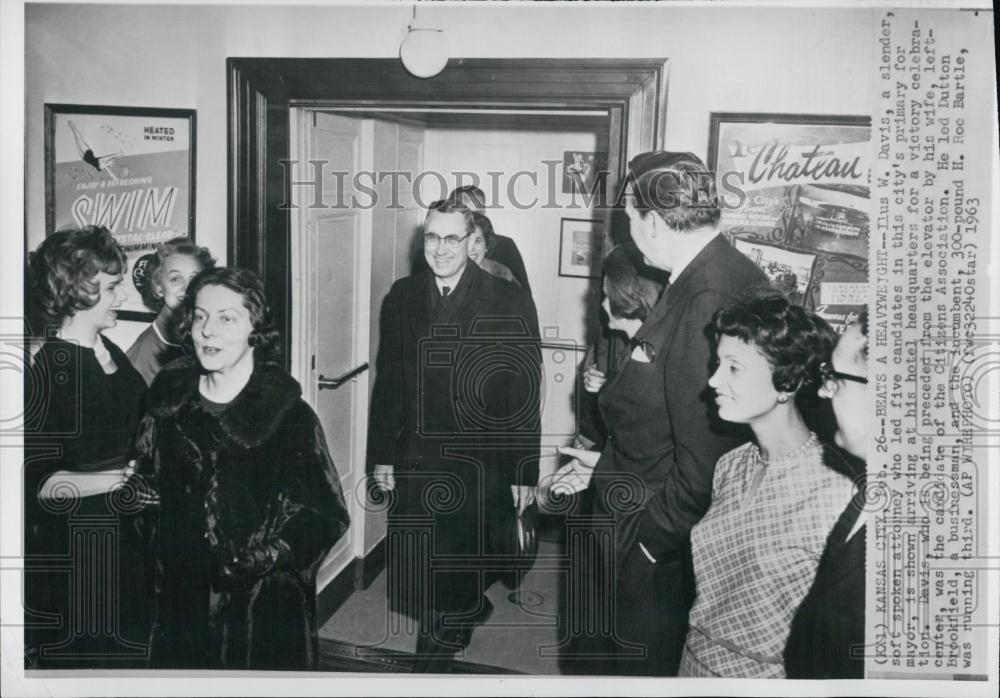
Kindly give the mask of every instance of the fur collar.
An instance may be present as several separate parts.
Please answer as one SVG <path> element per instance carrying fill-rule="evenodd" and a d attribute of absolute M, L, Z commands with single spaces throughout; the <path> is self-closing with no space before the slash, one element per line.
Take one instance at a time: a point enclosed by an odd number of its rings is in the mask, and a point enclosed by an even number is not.
<path fill-rule="evenodd" d="M 256 363 L 248 384 L 226 408 L 216 415 L 223 429 L 229 437 L 245 448 L 258 446 L 274 434 L 285 415 L 300 399 L 301 389 L 297 381 L 275 362 Z M 199 405 L 201 399 L 198 388 L 201 373 L 199 365 L 193 357 L 185 356 L 166 365 L 157 375 L 150 389 L 150 412 L 157 416 L 173 416 L 183 408 Z"/>

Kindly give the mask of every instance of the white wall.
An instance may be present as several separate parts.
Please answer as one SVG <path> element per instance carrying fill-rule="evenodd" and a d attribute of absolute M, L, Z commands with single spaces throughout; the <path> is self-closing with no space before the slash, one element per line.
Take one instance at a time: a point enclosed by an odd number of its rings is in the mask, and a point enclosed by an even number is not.
<path fill-rule="evenodd" d="M 395 57 L 411 15 L 410 4 L 372 4 L 352 6 L 154 6 L 30 4 L 26 8 L 26 223 L 28 248 L 34 248 L 44 236 L 44 173 L 43 104 L 47 102 L 183 108 L 197 109 L 196 238 L 224 260 L 226 251 L 227 143 L 225 58 L 230 57 Z M 671 59 L 666 146 L 705 155 L 710 111 L 757 111 L 855 114 L 868 112 L 867 87 L 870 77 L 873 10 L 736 8 L 554 4 L 527 6 L 471 3 L 420 7 L 421 20 L 445 29 L 453 56 L 474 58 L 553 57 L 659 57 Z"/>

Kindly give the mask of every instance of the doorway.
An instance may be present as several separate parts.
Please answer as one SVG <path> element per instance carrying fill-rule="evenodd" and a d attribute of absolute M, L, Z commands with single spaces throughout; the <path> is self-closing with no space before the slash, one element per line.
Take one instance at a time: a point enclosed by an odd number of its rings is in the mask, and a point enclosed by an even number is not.
<path fill-rule="evenodd" d="M 355 59 L 227 58 L 229 134 L 228 254 L 231 264 L 256 271 L 263 279 L 274 307 L 274 320 L 282 335 L 281 351 L 286 367 L 290 366 L 291 297 L 291 262 L 288 164 L 291 144 L 290 106 L 366 106 L 370 108 L 440 107 L 605 110 L 608 114 L 608 189 L 612 192 L 624 175 L 629 158 L 636 153 L 663 148 L 669 62 L 665 59 L 452 59 L 441 75 L 423 81 L 408 74 L 397 59 Z"/>
<path fill-rule="evenodd" d="M 383 565 L 378 541 L 385 535 L 384 515 L 365 506 L 364 452 L 370 373 L 378 347 L 378 308 L 391 283 L 412 270 L 415 234 L 426 203 L 448 193 L 431 191 L 438 181 L 428 178 L 409 190 L 377 191 L 383 199 L 398 199 L 397 206 L 294 206 L 304 191 L 291 183 L 311 179 L 301 166 L 311 160 L 336 162 L 338 171 L 452 172 L 458 170 L 525 170 L 525 160 L 541 164 L 570 150 L 607 152 L 610 177 L 606 187 L 614 192 L 631 154 L 661 146 L 667 68 L 663 61 L 456 61 L 438 78 L 421 82 L 405 74 L 395 61 L 230 59 L 230 259 L 263 275 L 282 332 L 285 363 L 303 385 L 305 397 L 320 413 L 352 512 L 353 527 L 325 561 L 319 577 L 321 620 L 350 599 L 355 607 Z M 561 211 L 511 207 L 510 194 L 502 185 L 493 222 L 498 231 L 513 237 L 524 255 L 543 326 L 562 326 L 556 258 L 531 232 L 558 230 Z M 577 324 L 567 334 L 580 336 L 588 307 L 594 312 L 600 296 L 591 280 L 562 280 L 561 291 L 576 294 Z M 558 580 L 543 575 L 536 583 L 552 600 Z M 554 619 L 537 608 L 534 626 L 551 627 Z M 350 201 L 357 187 L 336 187 L 336 197 Z M 378 82 L 348 81 L 349 75 L 365 75 Z M 574 414 L 552 417 L 575 425 Z"/>

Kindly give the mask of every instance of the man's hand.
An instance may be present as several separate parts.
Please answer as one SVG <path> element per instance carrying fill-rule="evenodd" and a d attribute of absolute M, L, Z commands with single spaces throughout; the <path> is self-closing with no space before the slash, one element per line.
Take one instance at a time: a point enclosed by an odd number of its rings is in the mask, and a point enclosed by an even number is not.
<path fill-rule="evenodd" d="M 534 502 L 536 494 L 536 488 L 533 486 L 517 485 L 511 485 L 511 492 L 513 500 L 517 507 L 519 516 L 530 504 Z"/>
<path fill-rule="evenodd" d="M 552 475 L 548 490 L 549 495 L 567 496 L 587 489 L 593 474 L 594 469 L 582 465 L 579 460 L 575 459 L 568 464 L 560 468 Z"/>
<path fill-rule="evenodd" d="M 584 373 L 583 376 L 585 390 L 590 393 L 598 393 L 606 382 L 607 378 L 605 374 L 597 368 L 596 364 L 588 367 Z"/>
<path fill-rule="evenodd" d="M 601 455 L 601 451 L 583 449 L 568 447 L 559 447 L 558 450 L 560 454 L 576 459 L 584 467 L 592 469 L 597 465 Z"/>
<path fill-rule="evenodd" d="M 394 471 L 394 465 L 375 464 L 374 469 L 374 475 L 375 481 L 380 490 L 388 492 L 394 490 L 395 486 Z"/>

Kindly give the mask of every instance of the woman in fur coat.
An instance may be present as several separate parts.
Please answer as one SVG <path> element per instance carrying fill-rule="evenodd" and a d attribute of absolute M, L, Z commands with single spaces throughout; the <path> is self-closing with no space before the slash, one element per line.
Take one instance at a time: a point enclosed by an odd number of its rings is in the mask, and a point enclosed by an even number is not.
<path fill-rule="evenodd" d="M 316 414 L 301 398 L 300 385 L 272 359 L 278 334 L 272 328 L 261 282 L 252 272 L 231 268 L 206 269 L 192 280 L 185 302 L 185 334 L 195 353 L 165 366 L 150 388 L 150 409 L 139 435 L 139 483 L 145 478 L 160 500 L 154 547 L 157 569 L 151 649 L 152 667 L 232 669 L 315 669 L 318 643 L 315 575 L 326 554 L 348 528 L 349 519 L 339 480 Z"/>

